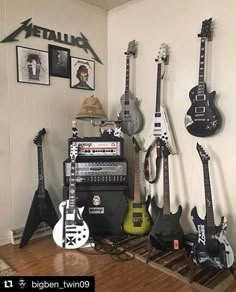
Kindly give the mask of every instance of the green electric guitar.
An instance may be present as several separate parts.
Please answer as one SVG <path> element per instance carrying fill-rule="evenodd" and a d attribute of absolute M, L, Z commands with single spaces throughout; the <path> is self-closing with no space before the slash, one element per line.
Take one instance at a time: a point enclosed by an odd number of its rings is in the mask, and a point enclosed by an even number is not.
<path fill-rule="evenodd" d="M 128 211 L 123 224 L 123 229 L 126 233 L 136 235 L 141 235 L 149 233 L 152 223 L 151 217 L 148 211 L 148 203 L 142 203 L 141 201 L 140 188 L 140 165 L 139 167 L 140 151 L 141 149 L 136 139 L 133 136 L 133 139 L 132 139 L 135 151 L 135 168 L 134 191 L 134 199 L 130 199 L 128 203 Z"/>

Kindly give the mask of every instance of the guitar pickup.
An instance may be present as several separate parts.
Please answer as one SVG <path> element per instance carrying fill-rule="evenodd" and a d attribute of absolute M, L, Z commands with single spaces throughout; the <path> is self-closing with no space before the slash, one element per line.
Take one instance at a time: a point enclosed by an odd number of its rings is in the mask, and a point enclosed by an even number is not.
<path fill-rule="evenodd" d="M 155 117 L 161 117 L 161 113 L 160 112 L 156 112 L 158 113 L 155 113 Z"/>
<path fill-rule="evenodd" d="M 125 116 L 127 114 L 129 114 L 129 112 L 130 111 L 126 110 L 124 112 Z"/>
<path fill-rule="evenodd" d="M 196 95 L 195 100 L 198 101 L 202 101 L 206 100 L 206 95 Z"/>
<path fill-rule="evenodd" d="M 205 107 L 195 107 L 195 113 L 205 113 Z"/>
<path fill-rule="evenodd" d="M 161 127 L 161 123 L 154 123 L 154 127 L 155 127 L 158 128 L 156 127 L 160 128 Z"/>

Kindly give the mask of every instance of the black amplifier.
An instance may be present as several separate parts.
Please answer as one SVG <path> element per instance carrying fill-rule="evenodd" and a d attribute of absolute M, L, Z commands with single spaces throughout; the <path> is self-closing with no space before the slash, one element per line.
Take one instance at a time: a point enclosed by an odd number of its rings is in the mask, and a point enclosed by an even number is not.
<path fill-rule="evenodd" d="M 78 156 L 95 159 L 93 158 L 102 158 L 106 157 L 123 158 L 124 156 L 124 142 L 123 138 L 115 137 L 111 138 L 97 137 L 74 137 L 68 139 L 68 153 L 70 158 L 70 146 L 72 142 L 77 144 L 78 146 Z"/>
<path fill-rule="evenodd" d="M 95 184 L 99 183 L 104 184 L 120 184 L 127 183 L 128 177 L 128 168 L 127 161 L 123 159 L 124 160 L 103 160 L 83 161 L 79 160 L 76 164 L 75 174 L 76 174 L 76 183 Z M 68 159 L 63 162 L 64 182 L 65 185 L 69 185 L 70 176 L 71 170 L 71 166 L 70 159 Z"/>
<path fill-rule="evenodd" d="M 91 237 L 92 236 L 119 236 L 124 235 L 122 227 L 122 223 L 126 215 L 128 206 L 127 200 L 128 194 L 128 185 L 89 185 L 83 186 L 79 185 L 81 186 L 76 187 L 75 202 L 78 207 L 85 207 L 82 215 L 84 220 L 88 224 Z M 63 200 L 67 200 L 69 197 L 69 187 L 63 186 Z"/>

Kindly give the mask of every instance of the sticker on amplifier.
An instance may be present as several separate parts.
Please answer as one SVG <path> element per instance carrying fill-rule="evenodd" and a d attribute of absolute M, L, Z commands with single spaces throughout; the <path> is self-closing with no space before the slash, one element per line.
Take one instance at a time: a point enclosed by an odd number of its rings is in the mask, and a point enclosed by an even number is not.
<path fill-rule="evenodd" d="M 104 207 L 89 207 L 89 214 L 104 214 Z"/>

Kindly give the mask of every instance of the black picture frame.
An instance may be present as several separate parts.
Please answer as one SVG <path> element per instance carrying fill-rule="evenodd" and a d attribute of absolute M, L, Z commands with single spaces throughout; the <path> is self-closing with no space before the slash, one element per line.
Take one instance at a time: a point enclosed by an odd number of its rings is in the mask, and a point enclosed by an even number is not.
<path fill-rule="evenodd" d="M 71 70 L 70 87 L 73 88 L 87 90 L 95 90 L 95 62 L 96 61 L 87 59 L 76 57 L 71 56 L 71 60 L 70 64 Z"/>
<path fill-rule="evenodd" d="M 49 75 L 52 76 L 66 78 L 70 78 L 70 49 L 49 44 L 48 46 L 49 58 Z"/>
<path fill-rule="evenodd" d="M 49 70 L 49 61 L 48 52 L 46 51 L 41 50 L 33 48 L 26 47 L 20 46 L 16 46 L 17 71 L 17 81 L 23 83 L 27 83 L 43 85 L 50 85 Z"/>

